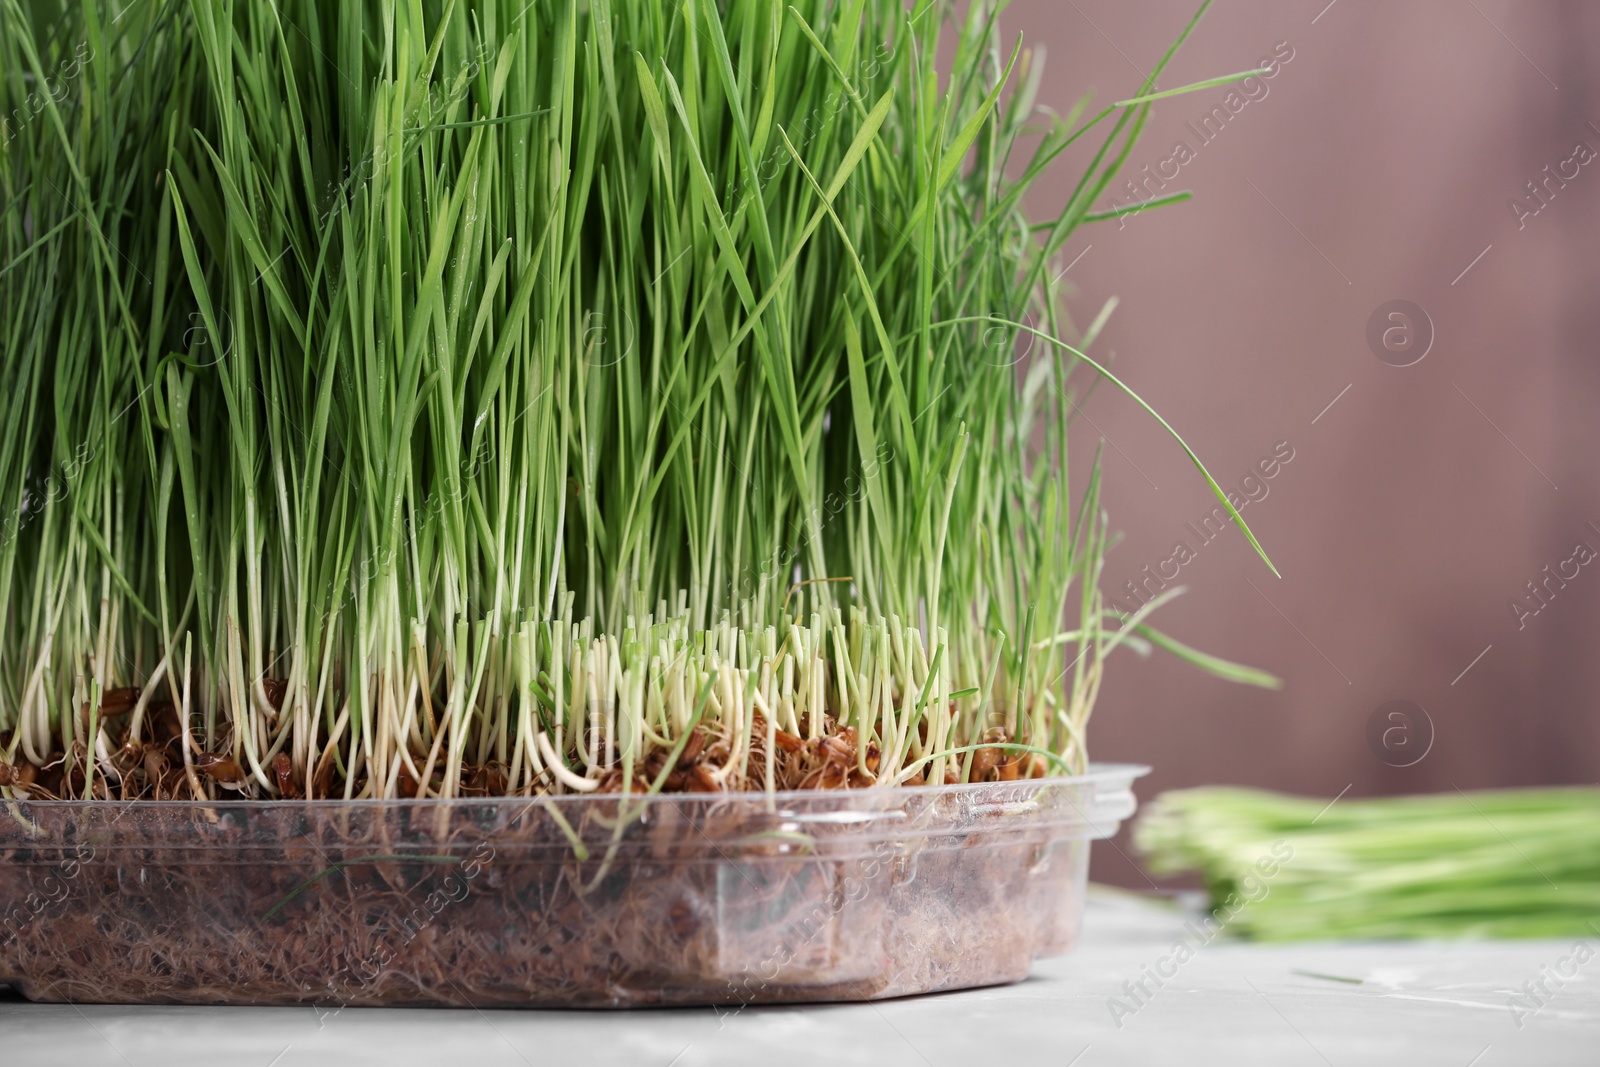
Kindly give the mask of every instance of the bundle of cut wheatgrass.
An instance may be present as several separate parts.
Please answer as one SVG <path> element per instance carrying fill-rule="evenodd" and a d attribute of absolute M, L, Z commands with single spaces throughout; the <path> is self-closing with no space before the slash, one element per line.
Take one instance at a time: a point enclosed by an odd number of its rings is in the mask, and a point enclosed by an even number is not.
<path fill-rule="evenodd" d="M 1231 932 L 1258 939 L 1591 936 L 1600 932 L 1600 789 L 1566 787 L 1445 793 L 1376 799 L 1319 800 L 1239 788 L 1199 788 L 1163 793 L 1149 807 L 1136 827 L 1136 840 L 1155 872 L 1199 870 L 1214 903 L 1232 900 L 1226 925 Z"/>
<path fill-rule="evenodd" d="M 1126 102 L 1059 115 L 1037 104 L 1042 58 L 1001 33 L 998 4 L 887 0 L 591 0 L 585 4 L 494 0 L 0 0 L 0 794 L 40 797 L 375 797 L 936 783 L 1060 773 L 1085 767 L 1084 731 L 1111 651 L 1154 644 L 1231 679 L 1270 685 L 1269 677 L 1196 653 L 1148 627 L 1109 608 L 1097 587 L 1109 541 L 1097 468 L 1069 486 L 1068 429 L 1091 384 L 1127 388 L 1087 354 L 1111 307 L 1076 327 L 1063 307 L 1058 253 L 1079 228 L 1117 215 L 1094 209 L 1147 119 L 1170 50 Z M 1084 166 L 1059 217 L 1035 222 L 1022 212 L 1025 194 L 1066 153 Z"/>

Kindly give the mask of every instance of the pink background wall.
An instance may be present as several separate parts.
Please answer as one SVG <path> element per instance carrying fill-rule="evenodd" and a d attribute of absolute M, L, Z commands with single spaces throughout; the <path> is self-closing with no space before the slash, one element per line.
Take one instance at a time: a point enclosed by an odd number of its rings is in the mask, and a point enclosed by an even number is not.
<path fill-rule="evenodd" d="M 1195 201 L 1084 230 L 1065 251 L 1083 322 L 1111 295 L 1122 301 L 1097 350 L 1190 440 L 1226 487 L 1286 441 L 1294 455 L 1243 512 L 1284 575 L 1274 579 L 1235 529 L 1200 549 L 1176 579 L 1190 592 L 1160 614 L 1165 629 L 1207 650 L 1264 667 L 1286 679 L 1279 692 L 1228 686 L 1166 658 L 1116 661 L 1092 728 L 1096 758 L 1153 764 L 1140 796 L 1198 783 L 1244 783 L 1328 797 L 1600 780 L 1599 658 L 1600 564 L 1567 563 L 1580 539 L 1600 550 L 1596 340 L 1600 163 L 1569 162 L 1579 141 L 1600 150 L 1600 65 L 1600 11 L 1569 3 L 1219 0 L 1159 84 L 1167 88 L 1246 68 L 1284 41 L 1294 55 L 1208 144 L 1190 129 L 1229 93 L 1222 87 L 1159 103 L 1131 167 L 1158 166 L 1181 138 L 1195 154 L 1166 189 L 1193 189 Z M 1017 0 L 1003 24 L 1049 51 L 1041 102 L 1064 112 L 1085 88 L 1101 103 L 1128 96 L 1192 12 L 1191 0 Z M 1108 593 L 1172 556 L 1173 545 L 1211 506 L 1205 486 L 1175 446 L 1128 401 L 1103 389 L 1085 410 L 1106 440 L 1107 509 L 1127 538 L 1107 562 Z M 1423 307 L 1435 337 L 1421 362 L 1398 368 L 1376 358 L 1365 335 L 1375 308 L 1399 298 Z M 1380 705 L 1398 698 L 1425 708 L 1436 736 L 1423 760 L 1393 767 L 1367 744 L 1368 721 Z M 1578 571 L 1538 614 L 1519 618 L 1510 605 L 1547 566 Z M 1095 854 L 1096 879 L 1144 886 L 1124 837 Z M 1578 172 L 1535 215 L 1509 207 L 1548 166 Z M 1058 210 L 1075 175 L 1070 162 L 1032 204 L 1038 213 Z M 1096 429 L 1083 425 L 1079 453 L 1091 450 Z"/>

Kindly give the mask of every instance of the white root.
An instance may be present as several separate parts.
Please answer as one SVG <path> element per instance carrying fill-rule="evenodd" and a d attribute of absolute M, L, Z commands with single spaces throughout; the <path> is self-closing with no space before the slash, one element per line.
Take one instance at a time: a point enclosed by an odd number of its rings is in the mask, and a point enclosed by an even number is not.
<path fill-rule="evenodd" d="M 567 768 L 551 746 L 547 733 L 541 729 L 537 736 L 538 751 L 543 755 L 548 768 L 562 784 L 575 791 L 586 793 L 598 789 L 600 783 L 594 780 L 580 777 Z"/>

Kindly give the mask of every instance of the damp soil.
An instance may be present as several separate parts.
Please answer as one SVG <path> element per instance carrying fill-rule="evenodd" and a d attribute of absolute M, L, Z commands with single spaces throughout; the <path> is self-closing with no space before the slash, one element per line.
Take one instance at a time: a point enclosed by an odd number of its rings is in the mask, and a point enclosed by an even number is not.
<path fill-rule="evenodd" d="M 1064 952 L 1075 939 L 1088 860 L 1076 787 L 1050 779 L 935 789 L 842 790 L 779 794 L 343 802 L 0 802 L 0 979 L 34 1001 L 311 1005 L 323 1012 L 368 1005 L 564 1006 L 607 1007 L 874 999 L 1019 980 L 1036 957 Z"/>

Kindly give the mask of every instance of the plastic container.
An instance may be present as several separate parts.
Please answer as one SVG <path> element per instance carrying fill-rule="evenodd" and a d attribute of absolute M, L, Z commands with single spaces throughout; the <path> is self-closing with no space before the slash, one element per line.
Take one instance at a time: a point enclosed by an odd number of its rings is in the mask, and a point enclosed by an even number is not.
<path fill-rule="evenodd" d="M 1097 764 L 1084 776 L 959 786 L 736 794 L 341 802 L 0 802 L 0 980 L 36 1001 L 221 1004 L 593 1006 L 865 1000 L 1020 980 L 1034 959 L 1070 949 L 1081 922 L 1090 840 L 1109 837 L 1135 808 L 1131 784 L 1147 768 Z"/>

